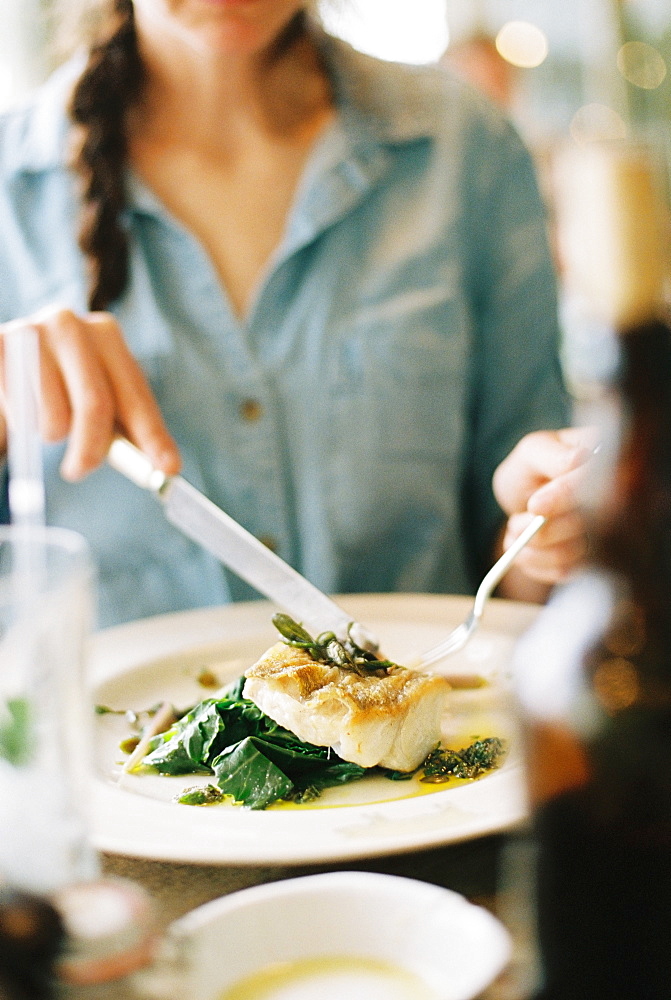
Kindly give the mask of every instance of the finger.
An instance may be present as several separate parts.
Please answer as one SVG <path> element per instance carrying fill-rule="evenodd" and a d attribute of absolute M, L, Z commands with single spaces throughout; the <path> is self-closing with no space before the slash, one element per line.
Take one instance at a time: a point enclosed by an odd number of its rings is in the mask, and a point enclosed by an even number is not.
<path fill-rule="evenodd" d="M 556 432 L 542 432 L 529 435 L 518 444 L 518 461 L 524 462 L 527 481 L 539 485 L 563 475 L 579 466 L 585 459 L 589 453 L 581 441 L 576 441 L 572 433 L 558 431 Z"/>
<path fill-rule="evenodd" d="M 46 334 L 56 367 L 62 379 L 71 411 L 68 442 L 61 466 L 62 477 L 72 481 L 82 478 L 103 461 L 113 435 L 115 416 L 115 403 L 113 390 L 103 364 L 89 337 L 86 321 L 67 310 L 63 310 L 51 317 Z"/>
<path fill-rule="evenodd" d="M 40 401 L 39 412 L 40 430 L 44 439 L 49 442 L 57 442 L 63 440 L 69 433 L 72 421 L 72 411 L 65 382 L 61 374 L 55 357 L 42 331 L 38 330 L 41 334 L 40 339 Z"/>
<path fill-rule="evenodd" d="M 564 475 L 583 464 L 593 449 L 596 433 L 593 428 L 567 428 L 557 431 L 539 431 L 525 436 L 495 471 L 493 482 L 495 494 L 503 510 L 508 514 L 526 509 L 529 498 L 546 483 Z"/>
<path fill-rule="evenodd" d="M 588 549 L 587 533 L 583 518 L 576 510 L 567 515 L 550 520 L 534 537 L 517 558 L 516 563 L 518 569 L 534 580 L 547 584 L 554 584 L 564 579 L 586 556 Z M 508 548 L 526 527 L 533 516 L 527 513 L 511 516 L 507 524 L 503 542 L 504 549 Z"/>
<path fill-rule="evenodd" d="M 585 539 L 575 539 L 562 544 L 543 549 L 537 548 L 527 548 L 518 556 L 517 567 L 528 577 L 541 583 L 552 585 L 563 582 L 585 559 L 587 554 L 587 543 Z"/>
<path fill-rule="evenodd" d="M 582 450 L 583 460 L 587 458 L 594 453 L 599 444 L 601 434 L 598 427 L 590 425 L 585 426 L 571 427 L 560 429 L 556 433 L 560 441 L 568 447 L 576 449 L 579 455 Z"/>
<path fill-rule="evenodd" d="M 48 441 L 60 441 L 68 434 L 71 418 L 71 412 L 65 387 L 54 358 L 49 347 L 47 330 L 43 324 L 30 322 L 29 326 L 38 334 L 40 386 L 39 395 L 39 422 L 41 435 Z M 11 336 L 13 329 L 26 329 L 26 324 L 22 320 L 4 325 L 0 330 L 0 366 L 4 372 L 4 341 L 5 335 Z M 3 392 L 0 379 L 0 405 L 7 414 L 7 399 Z"/>
<path fill-rule="evenodd" d="M 496 497 L 505 512 L 511 514 L 526 509 L 529 497 L 551 478 L 569 471 L 573 459 L 572 450 L 562 443 L 556 432 L 537 432 L 524 437 L 494 472 L 493 485 Z"/>
<path fill-rule="evenodd" d="M 534 514 L 541 514 L 548 518 L 556 518 L 576 510 L 579 505 L 579 497 L 586 472 L 586 465 L 582 464 L 569 472 L 545 483 L 528 498 L 527 505 L 528 511 Z"/>
<path fill-rule="evenodd" d="M 130 440 L 151 459 L 154 465 L 168 474 L 176 474 L 182 465 L 179 451 L 165 424 L 159 407 L 142 370 L 126 346 L 118 326 L 107 314 L 90 314 L 91 332 L 106 368 L 115 398 L 116 420 Z"/>
<path fill-rule="evenodd" d="M 582 516 L 577 510 L 573 510 L 568 513 L 551 519 L 539 530 L 525 548 L 531 550 L 549 549 L 555 546 L 578 541 L 581 545 L 586 544 L 586 526 Z M 503 541 L 503 549 L 507 549 L 526 528 L 534 518 L 530 513 L 526 512 L 512 516 L 507 523 Z"/>

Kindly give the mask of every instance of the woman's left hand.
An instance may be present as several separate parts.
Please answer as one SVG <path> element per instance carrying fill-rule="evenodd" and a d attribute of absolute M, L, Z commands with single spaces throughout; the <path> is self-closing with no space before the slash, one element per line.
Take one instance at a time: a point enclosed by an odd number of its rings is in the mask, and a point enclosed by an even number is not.
<path fill-rule="evenodd" d="M 593 428 L 566 428 L 561 430 L 532 432 L 524 437 L 495 471 L 493 485 L 496 498 L 508 518 L 500 542 L 502 552 L 507 548 L 536 515 L 542 514 L 548 521 L 519 555 L 501 586 L 503 596 L 526 600 L 543 600 L 551 586 L 562 581 L 585 557 L 587 550 L 586 529 L 579 502 L 579 490 L 585 474 L 585 464 L 594 451 L 598 435 Z"/>

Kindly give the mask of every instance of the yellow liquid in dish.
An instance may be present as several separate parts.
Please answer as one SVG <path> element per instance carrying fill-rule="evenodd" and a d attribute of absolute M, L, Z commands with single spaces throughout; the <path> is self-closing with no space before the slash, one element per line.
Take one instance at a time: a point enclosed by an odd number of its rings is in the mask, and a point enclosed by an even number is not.
<path fill-rule="evenodd" d="M 437 996 L 420 977 L 393 963 L 376 959 L 350 956 L 328 956 L 300 960 L 272 965 L 244 979 L 222 994 L 219 1000 L 344 1000 L 437 1000 Z"/>

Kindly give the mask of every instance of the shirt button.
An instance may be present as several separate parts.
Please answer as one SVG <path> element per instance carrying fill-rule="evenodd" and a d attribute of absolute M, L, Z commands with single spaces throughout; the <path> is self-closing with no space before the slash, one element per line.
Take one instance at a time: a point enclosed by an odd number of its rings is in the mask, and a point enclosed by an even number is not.
<path fill-rule="evenodd" d="M 239 410 L 241 418 L 248 422 L 254 422 L 259 420 L 263 415 L 263 408 L 261 404 L 257 399 L 250 398 L 243 401 L 240 405 Z"/>
<path fill-rule="evenodd" d="M 278 540 L 273 536 L 263 534 L 265 535 L 260 535 L 258 540 L 271 551 L 275 553 L 277 552 L 279 545 Z"/>

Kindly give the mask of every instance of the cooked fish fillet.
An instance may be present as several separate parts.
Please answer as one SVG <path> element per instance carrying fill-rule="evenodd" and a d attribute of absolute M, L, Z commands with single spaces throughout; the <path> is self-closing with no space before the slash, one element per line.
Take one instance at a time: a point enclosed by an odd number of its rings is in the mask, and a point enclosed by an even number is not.
<path fill-rule="evenodd" d="M 378 765 L 395 770 L 410 771 L 419 766 L 431 749 L 440 741 L 441 731 L 440 724 L 450 686 L 444 678 L 402 669 L 395 670 L 384 676 L 362 676 L 352 671 L 315 661 L 304 651 L 278 641 L 247 671 L 243 695 L 253 701 L 268 716 L 304 741 L 320 746 L 331 746 L 341 758 L 366 767 Z"/>

